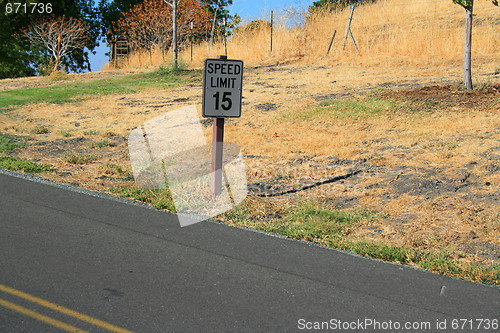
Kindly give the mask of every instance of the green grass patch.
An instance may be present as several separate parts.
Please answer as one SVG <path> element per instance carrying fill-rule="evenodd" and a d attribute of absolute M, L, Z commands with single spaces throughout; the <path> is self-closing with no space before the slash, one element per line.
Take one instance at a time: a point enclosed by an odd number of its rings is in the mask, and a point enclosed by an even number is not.
<path fill-rule="evenodd" d="M 397 107 L 399 103 L 394 99 L 387 99 L 374 96 L 360 99 L 334 100 L 330 100 L 322 102 L 318 106 L 282 116 L 286 119 L 295 120 L 318 120 L 330 118 L 341 118 L 362 119 L 382 115 L 386 113 L 390 110 Z"/>
<path fill-rule="evenodd" d="M 95 130 L 87 130 L 88 131 L 84 131 L 83 135 L 84 133 L 85 136 L 96 135 L 99 133 Z"/>
<path fill-rule="evenodd" d="M 0 169 L 18 171 L 22 171 L 28 173 L 40 173 L 49 172 L 53 170 L 52 166 L 46 164 L 38 163 L 27 160 L 14 157 L 6 156 L 0 156 Z"/>
<path fill-rule="evenodd" d="M 8 106 L 0 106 L 0 114 L 4 113 L 8 113 L 16 109 L 14 108 L 16 107 Z"/>
<path fill-rule="evenodd" d="M 244 203 L 224 214 L 224 218 L 231 221 L 235 224 L 247 227 L 260 229 L 264 231 L 276 233 L 292 238 L 324 244 L 331 243 L 331 239 L 341 239 L 348 235 L 356 225 L 362 221 L 373 221 L 379 218 L 378 215 L 370 211 L 360 209 L 343 211 L 333 210 L 317 202 L 307 202 L 301 204 L 297 207 L 284 212 L 280 219 L 266 219 L 250 218 L 251 213 L 251 209 Z"/>
<path fill-rule="evenodd" d="M 490 266 L 464 263 L 459 260 L 459 255 L 444 251 L 440 253 L 378 243 L 366 240 L 350 239 L 349 235 L 359 222 L 368 220 L 373 222 L 382 216 L 366 210 L 351 210 L 343 211 L 333 210 L 317 202 L 308 202 L 300 205 L 283 213 L 281 218 L 260 218 L 252 217 L 252 209 L 244 202 L 224 214 L 224 219 L 236 225 L 261 230 L 278 234 L 291 238 L 313 242 L 327 247 L 349 251 L 360 255 L 382 260 L 416 266 L 433 272 L 452 277 L 465 279 L 475 282 L 494 285 L 500 285 L 500 265 L 494 265 Z"/>
<path fill-rule="evenodd" d="M 170 88 L 194 81 L 201 81 L 201 70 L 181 70 L 179 71 L 164 71 L 129 75 L 112 78 L 102 79 L 84 82 L 79 82 L 63 83 L 46 87 L 41 87 L 9 90 L 0 92 L 0 111 L 11 109 L 12 106 L 40 103 L 48 103 L 61 104 L 79 100 L 91 96 L 95 96 L 113 94 L 125 94 L 148 89 Z"/>
<path fill-rule="evenodd" d="M 72 137 L 73 135 L 74 134 L 70 131 L 67 131 L 63 130 L 62 132 L 61 130 L 61 135 L 64 137 Z"/>
<path fill-rule="evenodd" d="M 363 220 L 371 220 L 375 219 L 374 213 L 360 210 L 342 211 L 329 210 L 331 209 L 323 207 L 319 203 L 311 202 L 299 207 L 295 210 L 288 213 L 284 216 L 285 223 L 279 225 L 279 230 L 282 235 L 309 241 L 322 240 L 335 236 L 341 236 L 346 235 L 353 226 Z"/>
<path fill-rule="evenodd" d="M 107 147 L 115 147 L 116 145 L 117 144 L 108 140 L 100 140 L 102 141 L 92 142 L 88 144 L 89 148 L 98 149 L 104 148 Z"/>
<path fill-rule="evenodd" d="M 159 66 L 159 68 L 155 71 L 152 73 L 160 75 L 177 74 L 185 72 L 188 72 L 187 68 L 187 64 L 180 58 L 178 62 L 177 67 L 175 68 L 172 63 L 165 65 Z"/>
<path fill-rule="evenodd" d="M 62 155 L 62 158 L 67 162 L 73 164 L 89 164 L 99 159 L 99 157 L 95 155 L 90 154 L 74 153 L 66 153 Z"/>
<path fill-rule="evenodd" d="M 348 119 L 359 120 L 382 116 L 395 112 L 416 114 L 414 113 L 432 112 L 440 109 L 443 106 L 438 102 L 425 99 L 421 99 L 393 98 L 385 97 L 380 93 L 376 92 L 371 92 L 366 97 L 353 99 L 333 100 L 329 100 L 322 102 L 315 106 L 291 113 L 286 113 L 281 116 L 284 120 L 299 121 L 327 121 L 331 119 Z"/>
<path fill-rule="evenodd" d="M 378 244 L 373 242 L 363 241 L 355 241 L 353 242 L 339 239 L 335 239 L 330 242 L 329 246 L 335 248 L 341 249 L 353 252 L 360 255 L 382 260 L 407 264 L 411 263 L 409 254 L 407 249 L 403 247 L 399 247 L 382 244 Z"/>
<path fill-rule="evenodd" d="M 19 148 L 24 148 L 24 144 L 18 142 L 18 140 L 14 137 L 9 135 L 3 134 L 0 133 L 0 153 L 9 153 L 14 151 Z"/>
<path fill-rule="evenodd" d="M 410 262 L 414 263 L 417 266 L 441 274 L 457 278 L 465 279 L 480 283 L 494 285 L 500 285 L 500 265 L 492 265 L 490 266 L 464 263 L 458 260 L 457 255 L 450 252 L 445 251 L 438 253 L 427 251 L 427 252 L 411 249 L 407 250 L 410 254 Z"/>
<path fill-rule="evenodd" d="M 169 189 L 148 189 L 137 187 L 125 186 L 127 187 L 111 187 L 110 190 L 111 192 L 120 196 L 121 197 L 127 198 L 146 203 L 157 209 L 165 209 L 175 213 L 176 212 L 175 208 Z"/>
<path fill-rule="evenodd" d="M 111 170 L 112 170 L 112 172 L 118 175 L 120 175 L 129 174 L 129 173 L 126 169 L 119 165 L 114 163 L 106 163 L 105 167 Z"/>

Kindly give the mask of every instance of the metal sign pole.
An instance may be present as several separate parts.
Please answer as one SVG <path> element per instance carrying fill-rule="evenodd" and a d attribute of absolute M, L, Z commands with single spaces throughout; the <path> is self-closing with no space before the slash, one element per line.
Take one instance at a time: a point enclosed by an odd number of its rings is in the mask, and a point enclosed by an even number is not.
<path fill-rule="evenodd" d="M 220 195 L 222 191 L 222 170 L 223 150 L 224 128 L 224 122 L 225 118 L 213 118 L 212 152 L 212 191 L 215 196 Z M 227 60 L 227 56 L 221 55 L 216 58 L 223 60 Z"/>
<path fill-rule="evenodd" d="M 213 118 L 213 124 L 212 147 L 212 191 L 215 196 L 220 195 L 222 190 L 222 164 L 223 150 L 224 128 L 224 118 Z"/>

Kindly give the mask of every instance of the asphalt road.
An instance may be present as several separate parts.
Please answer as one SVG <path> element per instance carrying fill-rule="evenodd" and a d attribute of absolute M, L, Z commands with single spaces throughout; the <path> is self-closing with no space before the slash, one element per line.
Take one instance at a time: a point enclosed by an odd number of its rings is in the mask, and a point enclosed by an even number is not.
<path fill-rule="evenodd" d="M 499 319 L 500 289 L 448 278 L 403 266 L 380 262 L 325 248 L 207 221 L 181 228 L 174 215 L 124 202 L 0 173 L 0 333 L 31 332 L 278 332 L 304 331 L 308 328 L 320 327 L 349 332 L 402 332 L 407 324 L 419 331 L 436 332 L 439 326 L 450 332 L 494 332 L 495 321 Z M 485 328 L 489 321 L 491 330 Z"/>

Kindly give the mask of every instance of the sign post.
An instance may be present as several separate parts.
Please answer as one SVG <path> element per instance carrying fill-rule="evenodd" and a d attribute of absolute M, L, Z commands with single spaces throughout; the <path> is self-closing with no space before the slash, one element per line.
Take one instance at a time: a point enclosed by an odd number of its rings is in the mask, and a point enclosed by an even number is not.
<path fill-rule="evenodd" d="M 222 158 L 223 152 L 224 122 L 225 118 L 237 118 L 241 116 L 242 83 L 243 77 L 243 62 L 239 60 L 228 60 L 226 56 L 218 56 L 218 59 L 206 59 L 204 69 L 203 96 L 203 105 L 202 116 L 213 118 L 212 153 L 212 191 L 215 196 L 219 195 L 222 191 Z"/>
<path fill-rule="evenodd" d="M 212 150 L 212 180 L 211 178 L 212 193 L 217 196 L 217 195 L 221 194 L 222 188 L 222 164 L 223 148 L 224 128 L 224 124 L 225 118 L 213 118 Z"/>

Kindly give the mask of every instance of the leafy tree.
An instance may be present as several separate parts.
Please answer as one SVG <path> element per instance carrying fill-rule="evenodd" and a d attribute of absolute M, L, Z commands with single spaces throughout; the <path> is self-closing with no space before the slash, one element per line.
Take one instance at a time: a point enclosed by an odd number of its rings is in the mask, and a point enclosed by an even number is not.
<path fill-rule="evenodd" d="M 97 12 L 99 17 L 101 32 L 101 36 L 104 36 L 108 42 L 113 42 L 115 38 L 118 34 L 118 27 L 116 23 L 123 17 L 123 13 L 127 12 L 134 6 L 138 4 L 143 2 L 145 0 L 100 0 L 97 7 Z"/>
<path fill-rule="evenodd" d="M 350 1 L 348 0 L 319 0 L 314 2 L 313 3 L 309 9 L 310 12 L 314 12 L 320 10 L 325 11 L 336 11 L 334 10 L 344 8 L 348 6 Z"/>
<path fill-rule="evenodd" d="M 333 12 L 340 9 L 341 10 L 353 4 L 366 3 L 372 3 L 377 0 L 318 0 L 313 3 L 309 8 L 309 13 L 314 13 L 319 11 L 324 12 L 322 11 Z"/>
<path fill-rule="evenodd" d="M 173 51 L 174 63 L 176 67 L 176 58 L 175 46 L 184 43 L 192 32 L 191 27 L 191 22 L 193 22 L 193 31 L 207 31 L 209 24 L 209 14 L 204 4 L 196 0 L 181 0 L 176 3 L 176 28 L 179 32 L 174 34 L 173 18 L 173 3 L 168 4 L 163 0 L 144 0 L 144 2 L 135 5 L 126 12 L 122 14 L 122 18 L 116 23 L 116 31 L 118 35 L 126 38 L 133 49 L 141 49 L 150 51 L 155 47 L 159 47 L 163 50 L 170 44 Z M 177 41 L 174 43 L 174 35 L 177 37 Z"/>
<path fill-rule="evenodd" d="M 237 15 L 231 15 L 226 6 L 232 5 L 233 0 L 200 0 L 206 4 L 211 18 L 211 28 L 209 33 L 209 37 L 212 42 L 218 39 L 232 34 L 234 28 L 241 22 L 241 18 Z"/>
<path fill-rule="evenodd" d="M 271 27 L 271 23 L 268 21 L 258 19 L 260 20 L 254 20 L 247 24 L 248 25 L 238 27 L 238 31 L 240 29 L 244 31 L 254 31 L 259 30 L 265 28 L 269 28 Z"/>
<path fill-rule="evenodd" d="M 465 25 L 464 53 L 464 84 L 467 89 L 472 89 L 472 78 L 471 67 L 472 35 L 472 25 L 474 0 L 451 0 L 455 3 L 460 5 L 464 8 L 466 12 Z M 493 0 L 492 3 L 496 6 L 498 6 L 498 0 Z"/>
<path fill-rule="evenodd" d="M 152 48 L 157 45 L 165 45 L 168 38 L 168 32 L 170 16 L 167 5 L 161 0 L 147 0 L 130 8 L 127 12 L 123 13 L 122 18 L 117 21 L 116 26 L 116 30 L 117 34 L 127 39 L 132 49 L 143 49 L 151 51 Z"/>
<path fill-rule="evenodd" d="M 30 76 L 35 74 L 35 69 L 30 66 L 31 58 L 34 57 L 39 57 L 39 53 L 32 50 L 31 54 L 25 50 L 30 50 L 30 46 L 28 41 L 17 38 L 14 35 L 25 25 L 29 22 L 26 15 L 21 14 L 17 15 L 12 14 L 8 14 L 4 7 L 5 3 L 2 5 L 0 17 L 0 79 L 13 77 Z"/>
<path fill-rule="evenodd" d="M 133 46 L 149 50 L 155 45 L 162 45 L 162 51 L 167 43 L 171 44 L 174 66 L 176 66 L 178 49 L 188 37 L 195 41 L 209 37 L 212 40 L 230 35 L 235 26 L 241 21 L 238 15 L 231 15 L 226 7 L 231 4 L 233 0 L 159 0 L 153 5 L 151 0 L 100 0 L 98 8 L 101 24 L 101 32 L 111 44 L 119 38 L 127 38 Z M 145 27 L 132 22 L 145 22 L 150 14 L 150 27 Z M 148 13 L 144 12 L 140 14 L 139 8 L 145 9 L 155 7 L 157 11 Z M 136 26 L 137 32 L 132 31 L 131 26 Z M 198 18 L 182 19 L 192 17 L 194 14 Z M 165 6 L 160 6 L 162 1 Z M 205 11 L 199 11 L 202 7 Z M 207 19 L 210 23 L 207 27 Z M 154 18 L 154 14 L 159 19 Z M 163 31 L 159 31 L 159 26 Z M 139 35 L 144 36 L 139 39 Z"/>
<path fill-rule="evenodd" d="M 22 31 L 32 23 L 50 14 L 57 17 L 62 16 L 87 19 L 89 26 L 87 33 L 91 41 L 88 45 L 89 51 L 95 47 L 98 34 L 98 23 L 95 19 L 94 6 L 93 0 L 28 0 L 24 1 L 14 0 L 0 0 L 0 78 L 14 77 L 35 75 L 41 66 L 49 61 L 51 57 L 45 48 L 41 47 L 38 43 L 30 43 L 27 38 L 21 38 Z M 84 69 L 90 69 L 90 65 L 88 59 L 88 52 L 82 49 L 80 49 L 67 56 L 66 64 L 69 70 L 76 71 L 80 71 Z M 32 14 L 30 4 L 35 2 L 44 5 L 51 4 L 51 13 L 44 13 L 36 10 Z M 26 11 L 22 8 L 16 12 L 14 11 L 7 11 L 7 6 L 12 6 L 15 2 L 27 4 Z"/>

